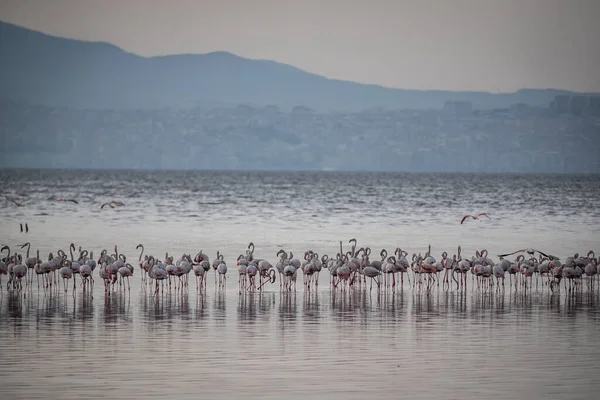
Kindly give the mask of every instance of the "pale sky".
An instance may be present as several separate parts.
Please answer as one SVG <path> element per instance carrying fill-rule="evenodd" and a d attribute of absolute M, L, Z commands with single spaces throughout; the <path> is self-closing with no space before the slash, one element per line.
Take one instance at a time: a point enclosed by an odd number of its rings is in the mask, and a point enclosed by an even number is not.
<path fill-rule="evenodd" d="M 145 56 L 186 53 L 205 53 L 218 50 L 227 51 L 249 58 L 275 60 L 327 77 L 408 89 L 476 90 L 508 92 L 523 88 L 552 88 L 600 92 L 600 0 L 398 0 L 394 1 L 316 0 L 170 0 L 0 0 L 0 20 L 16 24 L 57 36 L 112 43 L 130 52 Z"/>

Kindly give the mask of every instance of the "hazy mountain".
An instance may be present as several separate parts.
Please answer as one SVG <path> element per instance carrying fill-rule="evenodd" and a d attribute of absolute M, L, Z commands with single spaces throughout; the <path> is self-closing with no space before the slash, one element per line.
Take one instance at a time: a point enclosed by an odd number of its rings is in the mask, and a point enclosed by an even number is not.
<path fill-rule="evenodd" d="M 96 109 L 147 109 L 174 108 L 221 104 L 247 104 L 255 106 L 276 105 L 288 110 L 297 105 L 307 106 L 319 111 L 342 110 L 361 110 L 376 107 L 392 109 L 410 109 L 441 108 L 446 100 L 468 100 L 478 109 L 502 108 L 517 103 L 547 106 L 557 93 L 570 93 L 557 90 L 523 90 L 509 94 L 495 94 L 480 92 L 455 92 L 402 90 L 329 79 L 297 69 L 291 66 L 271 61 L 245 59 L 226 52 L 190 55 L 179 55 L 145 58 L 128 53 L 111 44 L 58 38 L 0 21 L 0 99 L 41 105 Z"/>

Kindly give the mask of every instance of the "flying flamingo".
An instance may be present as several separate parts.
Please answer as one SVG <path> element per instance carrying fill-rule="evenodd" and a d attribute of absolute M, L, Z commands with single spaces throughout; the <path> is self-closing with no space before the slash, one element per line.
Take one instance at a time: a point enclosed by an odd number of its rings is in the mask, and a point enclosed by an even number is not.
<path fill-rule="evenodd" d="M 464 215 L 461 221 L 461 224 L 463 224 L 466 219 L 471 218 L 478 221 L 479 217 L 484 216 L 491 220 L 491 218 L 484 212 L 482 212 L 475 215 L 469 215 L 471 214 Z"/>
<path fill-rule="evenodd" d="M 75 204 L 79 204 L 77 200 L 73 199 L 61 198 L 51 197 L 46 200 L 52 201 L 63 202 L 70 202 Z"/>
<path fill-rule="evenodd" d="M 9 196 L 5 196 L 6 200 L 13 203 L 18 207 L 24 207 L 25 205 L 24 203 L 20 202 L 17 201 L 13 199 L 8 197 Z"/>
<path fill-rule="evenodd" d="M 106 206 L 110 206 L 108 207 L 113 208 L 120 206 L 124 206 L 125 204 L 119 201 L 112 201 L 110 202 L 106 202 L 102 204 L 100 208 L 102 209 Z"/>
<path fill-rule="evenodd" d="M 533 256 L 536 252 L 547 258 L 551 261 L 559 258 L 555 257 L 556 256 L 546 254 L 538 250 L 531 248 L 526 248 L 528 249 L 523 249 L 517 250 L 513 252 L 504 254 L 499 254 L 498 257 L 500 258 L 515 254 L 517 253 L 526 252 L 531 256 Z"/>

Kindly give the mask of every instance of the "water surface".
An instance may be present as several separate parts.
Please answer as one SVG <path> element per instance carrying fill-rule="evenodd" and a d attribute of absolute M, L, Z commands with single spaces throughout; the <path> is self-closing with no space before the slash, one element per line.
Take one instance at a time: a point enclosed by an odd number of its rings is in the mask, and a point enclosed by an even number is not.
<path fill-rule="evenodd" d="M 327 272 L 322 273 L 318 290 L 306 291 L 300 280 L 295 293 L 280 293 L 278 282 L 261 293 L 238 294 L 234 260 L 252 240 L 256 245 L 255 255 L 274 261 L 280 247 L 300 255 L 307 249 L 332 255 L 352 237 L 376 251 L 401 247 L 410 253 L 426 251 L 429 243 L 436 258 L 443 250 L 453 255 L 461 244 L 464 256 L 486 247 L 492 255 L 530 246 L 562 257 L 595 249 L 599 229 L 600 178 L 596 176 L 330 173 L 59 171 L 2 170 L 0 174 L 4 195 L 25 203 L 21 208 L 7 201 L 0 202 L 0 239 L 14 250 L 26 240 L 43 255 L 74 244 L 91 250 L 112 249 L 116 243 L 131 261 L 137 259 L 136 245 L 141 242 L 152 255 L 206 252 L 212 258 L 221 250 L 230 266 L 226 290 L 218 290 L 210 274 L 205 292 L 198 292 L 192 278 L 186 291 L 166 291 L 157 297 L 141 283 L 138 269 L 131 282 L 131 291 L 116 290 L 106 295 L 99 280 L 93 293 L 38 290 L 37 285 L 20 293 L 7 292 L 4 277 L 0 301 L 0 385 L 7 398 L 216 398 L 470 398 L 593 398 L 600 388 L 596 375 L 600 351 L 594 344 L 600 332 L 597 291 L 584 290 L 574 295 L 551 292 L 543 284 L 527 293 L 514 289 L 479 291 L 472 286 L 465 292 L 435 288 L 429 297 L 405 284 L 395 291 L 331 291 Z M 492 220 L 460 222 L 463 213 L 488 212 Z M 100 209 L 101 203 L 120 199 L 126 206 Z M 77 199 L 79 204 L 47 200 L 52 197 Z M 30 233 L 21 233 L 19 224 L 27 222 Z"/>

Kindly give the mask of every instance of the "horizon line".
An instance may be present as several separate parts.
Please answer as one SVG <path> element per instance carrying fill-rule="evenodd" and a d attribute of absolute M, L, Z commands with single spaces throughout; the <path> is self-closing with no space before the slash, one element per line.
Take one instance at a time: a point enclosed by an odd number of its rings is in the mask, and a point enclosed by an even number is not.
<path fill-rule="evenodd" d="M 188 169 L 180 168 L 109 168 L 56 167 L 8 167 L 0 166 L 0 172 L 5 171 L 71 171 L 94 172 L 192 172 L 204 173 L 206 172 L 213 173 L 307 173 L 340 174 L 385 174 L 444 175 L 546 175 L 550 176 L 554 175 L 567 176 L 600 176 L 600 172 L 540 172 L 508 171 L 504 172 L 482 171 L 478 172 L 470 171 L 405 171 L 383 170 L 357 170 L 335 169 L 263 169 L 259 168 L 255 169 L 220 169 L 192 168 Z"/>

